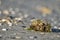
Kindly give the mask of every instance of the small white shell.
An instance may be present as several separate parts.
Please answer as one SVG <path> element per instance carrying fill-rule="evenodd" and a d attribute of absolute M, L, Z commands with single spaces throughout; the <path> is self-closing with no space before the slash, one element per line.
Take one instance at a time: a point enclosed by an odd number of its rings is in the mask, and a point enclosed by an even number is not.
<path fill-rule="evenodd" d="M 3 28 L 2 31 L 6 31 L 6 28 Z"/>

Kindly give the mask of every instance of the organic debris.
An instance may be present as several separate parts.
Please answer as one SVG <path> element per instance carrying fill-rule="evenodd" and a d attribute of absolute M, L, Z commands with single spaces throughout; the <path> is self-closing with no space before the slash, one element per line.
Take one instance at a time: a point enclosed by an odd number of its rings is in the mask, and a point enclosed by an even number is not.
<path fill-rule="evenodd" d="M 36 19 L 38 20 L 33 20 L 30 26 L 30 27 L 29 31 L 31 29 L 37 31 L 46 32 L 50 32 L 51 31 L 50 28 L 51 30 L 51 25 L 49 23 L 45 22 L 40 19 Z"/>

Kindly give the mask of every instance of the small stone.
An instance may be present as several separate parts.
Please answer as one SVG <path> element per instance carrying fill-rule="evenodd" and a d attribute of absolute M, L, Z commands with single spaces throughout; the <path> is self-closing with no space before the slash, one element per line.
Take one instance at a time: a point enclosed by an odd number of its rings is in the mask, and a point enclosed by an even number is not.
<path fill-rule="evenodd" d="M 8 15 L 9 15 L 9 11 L 7 10 L 5 10 L 4 9 L 3 14 Z"/>
<path fill-rule="evenodd" d="M 0 35 L 0 38 L 2 38 L 2 35 Z"/>
<path fill-rule="evenodd" d="M 0 15 L 2 13 L 0 10 Z"/>
<path fill-rule="evenodd" d="M 55 29 L 57 29 L 57 26 L 54 26 Z"/>
<path fill-rule="evenodd" d="M 26 26 L 21 26 L 24 28 L 26 28 Z"/>
<path fill-rule="evenodd" d="M 58 28 L 59 30 L 60 28 L 60 27 Z"/>
<path fill-rule="evenodd" d="M 34 36 L 31 36 L 28 38 L 33 39 L 34 39 Z"/>
<path fill-rule="evenodd" d="M 51 19 L 52 23 L 54 20 L 52 17 Z"/>
<path fill-rule="evenodd" d="M 16 17 L 10 16 L 8 16 L 12 19 L 14 19 Z"/>
<path fill-rule="evenodd" d="M 8 23 L 10 27 L 11 25 L 12 27 L 12 23 Z"/>
<path fill-rule="evenodd" d="M 54 21 L 54 24 L 57 24 L 57 21 Z"/>
<path fill-rule="evenodd" d="M 24 18 L 27 18 L 28 16 L 28 14 L 26 14 L 25 13 Z"/>
<path fill-rule="evenodd" d="M 12 39 L 16 39 L 16 37 L 14 35 L 13 37 L 9 37 Z"/>
<path fill-rule="evenodd" d="M 34 36 L 34 38 L 37 38 L 37 36 Z"/>
<path fill-rule="evenodd" d="M 36 20 L 37 19 L 31 19 L 33 20 L 29 20 L 32 22 Z"/>
<path fill-rule="evenodd" d="M 13 11 L 13 8 L 9 8 L 9 12 Z"/>
<path fill-rule="evenodd" d="M 19 12 L 19 8 L 15 8 L 15 12 Z"/>
<path fill-rule="evenodd" d="M 15 20 L 22 20 L 22 18 L 15 18 Z"/>
<path fill-rule="evenodd" d="M 7 31 L 7 29 L 5 28 L 3 28 L 2 31 Z"/>
<path fill-rule="evenodd" d="M 43 34 L 42 35 L 46 33 L 42 32 L 39 34 Z"/>
<path fill-rule="evenodd" d="M 15 11 L 11 11 L 12 16 L 13 15 L 16 14 Z"/>
<path fill-rule="evenodd" d="M 22 37 L 16 36 L 16 39 L 20 39 Z"/>
<path fill-rule="evenodd" d="M 2 24 L 3 23 L 0 23 L 0 27 Z"/>
<path fill-rule="evenodd" d="M 58 35 L 56 36 L 60 38 L 60 35 Z"/>

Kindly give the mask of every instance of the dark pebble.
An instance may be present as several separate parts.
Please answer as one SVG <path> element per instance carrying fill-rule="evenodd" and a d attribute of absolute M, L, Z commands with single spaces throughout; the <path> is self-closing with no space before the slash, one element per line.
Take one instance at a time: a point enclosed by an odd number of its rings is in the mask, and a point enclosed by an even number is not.
<path fill-rule="evenodd" d="M 34 36 L 34 38 L 37 38 L 37 36 Z"/>
<path fill-rule="evenodd" d="M 0 35 L 0 38 L 2 38 L 2 35 Z"/>
<path fill-rule="evenodd" d="M 9 37 L 12 39 L 16 39 L 16 37 Z"/>
<path fill-rule="evenodd" d="M 21 26 L 24 28 L 26 28 L 26 26 Z"/>
<path fill-rule="evenodd" d="M 60 29 L 56 29 L 52 28 L 52 32 L 60 32 Z"/>
<path fill-rule="evenodd" d="M 12 19 L 14 19 L 16 17 L 10 16 L 8 16 Z"/>

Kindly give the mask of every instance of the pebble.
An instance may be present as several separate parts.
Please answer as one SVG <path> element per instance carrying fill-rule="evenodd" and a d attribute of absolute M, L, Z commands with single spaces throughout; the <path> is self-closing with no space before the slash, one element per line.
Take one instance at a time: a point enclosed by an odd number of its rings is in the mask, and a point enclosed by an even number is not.
<path fill-rule="evenodd" d="M 22 37 L 16 36 L 16 39 L 20 39 Z"/>
<path fill-rule="evenodd" d="M 42 35 L 46 33 L 42 32 L 40 32 L 41 35 L 42 33 Z"/>
<path fill-rule="evenodd" d="M 16 39 L 15 36 L 11 36 L 10 38 L 12 39 Z"/>
<path fill-rule="evenodd" d="M 15 11 L 11 11 L 12 16 L 13 15 L 16 14 Z"/>
<path fill-rule="evenodd" d="M 57 29 L 57 26 L 54 26 L 55 29 Z"/>
<path fill-rule="evenodd" d="M 0 38 L 2 38 L 2 35 L 0 35 Z"/>
<path fill-rule="evenodd" d="M 2 38 L 2 35 L 0 35 L 0 38 Z"/>
<path fill-rule="evenodd" d="M 58 28 L 59 30 L 60 28 L 60 27 Z"/>
<path fill-rule="evenodd" d="M 22 18 L 15 18 L 15 20 L 22 20 Z"/>
<path fill-rule="evenodd" d="M 22 37 L 18 36 L 12 36 L 9 38 L 14 39 L 20 39 Z"/>
<path fill-rule="evenodd" d="M 19 8 L 15 8 L 15 12 L 19 12 Z"/>
<path fill-rule="evenodd" d="M 52 23 L 54 20 L 52 17 L 51 19 Z"/>
<path fill-rule="evenodd" d="M 16 17 L 10 16 L 8 16 L 12 19 L 14 19 Z"/>
<path fill-rule="evenodd" d="M 54 21 L 54 24 L 57 24 L 57 21 Z"/>
<path fill-rule="evenodd" d="M 34 36 L 29 36 L 30 39 L 34 39 Z"/>
<path fill-rule="evenodd" d="M 28 14 L 26 14 L 25 13 L 24 18 L 27 18 L 28 16 Z"/>
<path fill-rule="evenodd" d="M 21 26 L 24 28 L 26 28 L 26 26 Z"/>
<path fill-rule="evenodd" d="M 7 29 L 5 28 L 3 28 L 2 31 L 7 31 Z"/>
<path fill-rule="evenodd" d="M 37 36 L 34 36 L 34 38 L 37 38 Z"/>
<path fill-rule="evenodd" d="M 0 27 L 2 24 L 3 23 L 0 23 Z"/>
<path fill-rule="evenodd" d="M 9 12 L 13 11 L 13 8 L 9 8 Z"/>
<path fill-rule="evenodd" d="M 36 39 L 38 37 L 36 36 L 29 36 L 30 39 Z"/>
<path fill-rule="evenodd" d="M 8 23 L 10 27 L 11 25 L 12 27 L 12 23 Z"/>
<path fill-rule="evenodd" d="M 36 20 L 37 19 L 33 19 L 29 21 L 31 21 L 31 22 Z"/>
<path fill-rule="evenodd" d="M 56 36 L 60 38 L 60 35 L 58 35 Z"/>
<path fill-rule="evenodd" d="M 0 10 L 0 15 L 2 13 Z"/>
<path fill-rule="evenodd" d="M 3 14 L 8 15 L 9 15 L 9 11 L 7 10 L 3 10 Z"/>

